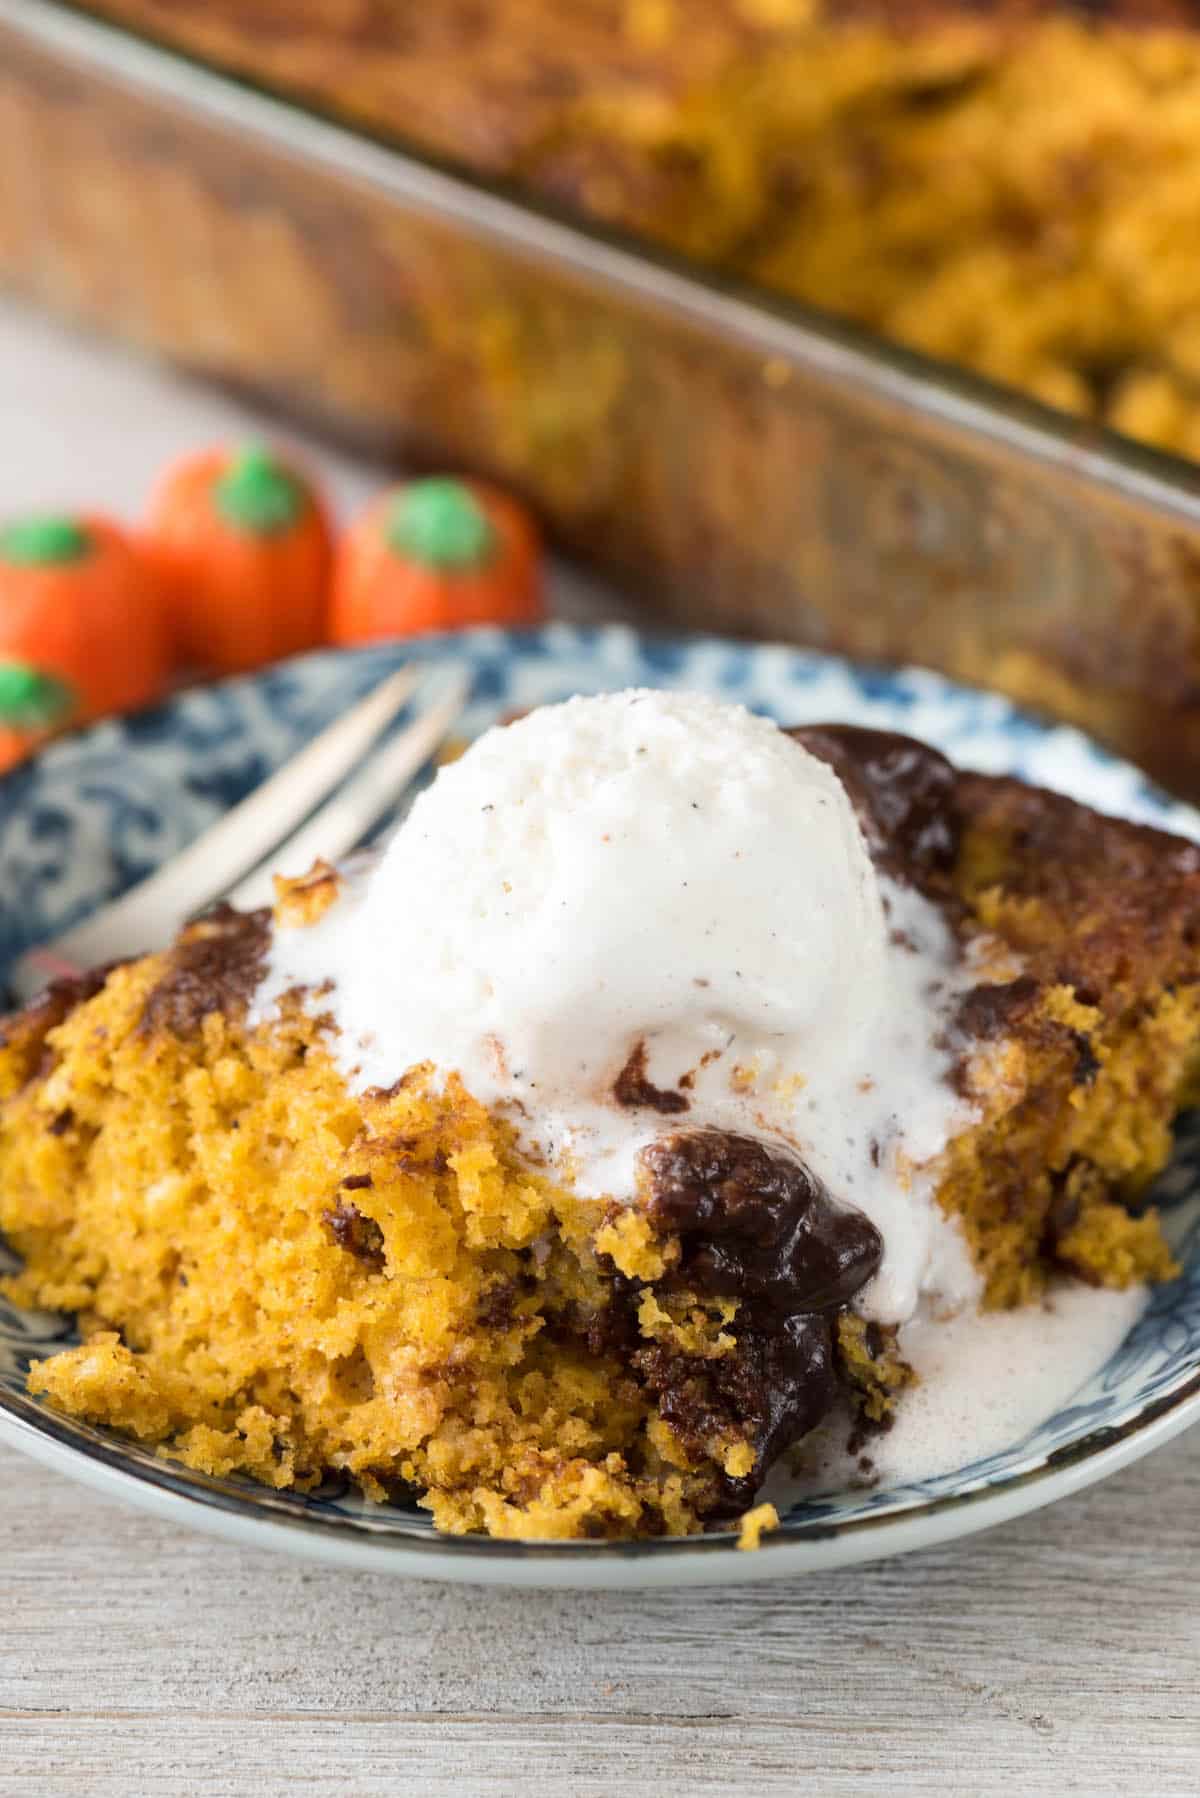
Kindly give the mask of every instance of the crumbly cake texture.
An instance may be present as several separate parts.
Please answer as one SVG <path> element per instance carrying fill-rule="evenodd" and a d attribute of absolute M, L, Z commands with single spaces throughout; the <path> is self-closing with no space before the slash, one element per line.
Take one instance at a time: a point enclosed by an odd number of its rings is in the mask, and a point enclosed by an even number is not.
<path fill-rule="evenodd" d="M 266 0 L 93 0 L 96 9 L 302 95 L 372 128 L 393 133 L 685 252 L 1151 442 L 1200 458 L 1200 260 L 1191 253 L 1200 194 L 1200 13 L 1192 0 L 899 0 L 516 0 L 500 9 L 454 0 L 422 10 L 383 0 L 354 14 L 316 4 L 282 9 Z"/>
<path fill-rule="evenodd" d="M 753 1546 L 774 1517 L 752 1505 L 765 1465 L 805 1428 L 805 1392 L 754 1305 L 699 1278 L 704 1257 L 666 1202 L 606 1207 L 578 1200 L 518 1157 L 509 1127 L 474 1101 L 452 1074 L 442 1085 L 417 1068 L 387 1091 L 351 1093 L 330 1055 L 331 1021 L 315 998 L 286 1000 L 278 1021 L 248 1029 L 245 1009 L 269 942 L 269 916 L 222 913 L 189 928 L 172 950 L 52 991 L 7 1022 L 0 1038 L 0 1227 L 25 1264 L 6 1286 L 15 1303 L 77 1312 L 84 1343 L 33 1366 L 29 1385 L 67 1413 L 125 1432 L 211 1474 L 245 1473 L 276 1487 L 310 1488 L 332 1472 L 348 1474 L 374 1499 L 416 1494 L 443 1530 L 509 1537 L 608 1537 L 694 1532 L 719 1517 L 748 1513 L 741 1541 Z M 965 1003 L 959 1079 L 975 1094 L 979 1118 L 948 1147 L 939 1202 L 961 1221 L 995 1306 L 1029 1302 L 1059 1273 L 1117 1286 L 1173 1271 L 1156 1215 L 1135 1203 L 1169 1154 L 1171 1117 L 1195 1092 L 1200 1036 L 1200 851 L 1007 780 L 956 774 L 932 751 L 867 732 L 813 731 L 803 740 L 838 763 L 868 820 L 964 933 L 994 936 L 991 968 Z M 809 1380 L 850 1400 L 865 1427 L 884 1427 L 910 1376 L 891 1333 L 841 1304 L 802 1325 Z M 284 887 L 279 905 L 293 927 L 337 896 L 334 873 Z M 733 1163 L 712 1149 L 726 1177 L 755 1186 L 753 1144 Z M 708 1161 L 671 1152 L 673 1177 L 700 1177 Z"/>

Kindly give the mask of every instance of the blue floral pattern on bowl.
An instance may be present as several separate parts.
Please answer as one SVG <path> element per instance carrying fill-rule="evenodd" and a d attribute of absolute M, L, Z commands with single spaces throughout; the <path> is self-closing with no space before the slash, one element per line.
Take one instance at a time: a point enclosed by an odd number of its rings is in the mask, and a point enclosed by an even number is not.
<path fill-rule="evenodd" d="M 184 693 L 154 710 L 65 739 L 0 783 L 0 973 L 24 947 L 59 931 L 151 871 L 404 659 L 459 660 L 472 672 L 472 695 L 462 730 L 471 736 L 505 714 L 569 695 L 635 685 L 699 688 L 728 696 L 787 723 L 839 719 L 909 732 L 941 747 L 960 764 L 1051 785 L 1105 809 L 1200 838 L 1200 814 L 1161 795 L 1139 774 L 1071 730 L 1041 725 L 998 696 L 958 687 L 924 670 L 867 670 L 816 653 L 713 639 L 652 639 L 620 627 L 588 629 L 554 625 L 530 635 L 483 631 L 408 645 L 316 654 L 258 675 Z M 965 1503 L 1097 1456 L 1170 1411 L 1200 1403 L 1200 1122 L 1186 1119 L 1158 1193 L 1185 1272 L 1158 1292 L 1115 1356 L 1071 1402 L 1014 1448 L 921 1484 L 833 1494 L 795 1504 L 768 1545 L 815 1540 Z M 519 1562 L 529 1556 L 678 1556 L 723 1549 L 727 1538 L 632 1544 L 525 1545 L 439 1538 L 419 1510 L 369 1504 L 344 1484 L 303 1495 L 271 1493 L 247 1481 L 206 1479 L 102 1430 L 60 1419 L 23 1389 L 30 1360 L 74 1340 L 69 1319 L 17 1312 L 0 1300 L 0 1416 L 28 1447 L 38 1438 L 204 1506 L 317 1531 L 351 1532 L 376 1544 L 436 1545 L 442 1554 Z"/>

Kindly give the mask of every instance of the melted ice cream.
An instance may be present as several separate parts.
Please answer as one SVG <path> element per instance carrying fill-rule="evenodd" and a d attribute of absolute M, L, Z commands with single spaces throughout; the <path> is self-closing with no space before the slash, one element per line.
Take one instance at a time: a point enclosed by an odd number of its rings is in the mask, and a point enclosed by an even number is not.
<path fill-rule="evenodd" d="M 1054 1287 L 1044 1302 L 1008 1311 L 980 1312 L 972 1307 L 947 1320 L 921 1315 L 899 1331 L 899 1350 L 917 1372 L 919 1383 L 904 1392 L 888 1432 L 861 1440 L 857 1453 L 844 1447 L 852 1426 L 818 1432 L 799 1448 L 795 1478 L 778 1482 L 783 1501 L 808 1492 L 837 1490 L 868 1478 L 884 1486 L 922 1481 L 956 1470 L 1010 1448 L 1069 1402 L 1116 1351 L 1146 1305 L 1145 1287 L 1114 1291 L 1063 1281 Z"/>

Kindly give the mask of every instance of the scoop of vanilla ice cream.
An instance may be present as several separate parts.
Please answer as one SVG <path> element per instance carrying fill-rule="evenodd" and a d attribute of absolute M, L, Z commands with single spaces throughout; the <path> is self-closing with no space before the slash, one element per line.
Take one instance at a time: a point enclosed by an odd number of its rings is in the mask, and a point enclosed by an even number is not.
<path fill-rule="evenodd" d="M 632 691 L 549 706 L 483 736 L 418 799 L 373 876 L 356 920 L 359 978 L 341 988 L 342 1018 L 373 1030 L 369 1059 L 382 1079 L 423 1058 L 459 1070 L 477 1096 L 553 1103 L 605 1098 L 638 1042 L 644 1042 L 650 1079 L 671 1088 L 716 1049 L 745 1063 L 836 1053 L 839 1041 L 862 1035 L 881 999 L 884 920 L 876 874 L 845 790 L 833 771 L 765 719 L 699 694 Z"/>
<path fill-rule="evenodd" d="M 974 1275 L 960 1238 L 941 1215 L 928 1172 L 965 1108 L 946 1077 L 945 1023 L 960 978 L 954 942 L 935 906 L 875 869 L 847 792 L 834 772 L 769 721 L 701 694 L 631 691 L 549 706 L 483 736 L 421 794 L 378 865 L 313 927 L 277 931 L 260 1007 L 298 983 L 315 989 L 338 1022 L 337 1055 L 353 1086 L 389 1085 L 417 1062 L 458 1073 L 478 1100 L 508 1109 L 525 1151 L 545 1157 L 584 1194 L 633 1197 L 639 1151 L 662 1130 L 685 1126 L 747 1131 L 791 1147 L 840 1202 L 860 1206 L 884 1235 L 884 1264 L 859 1306 L 886 1321 L 910 1317 L 924 1291 L 957 1304 L 973 1290 Z"/>

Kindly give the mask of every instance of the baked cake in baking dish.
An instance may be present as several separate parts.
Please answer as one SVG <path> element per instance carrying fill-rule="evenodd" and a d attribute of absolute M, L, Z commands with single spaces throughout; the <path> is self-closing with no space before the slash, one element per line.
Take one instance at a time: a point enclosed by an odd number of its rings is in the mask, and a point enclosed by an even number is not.
<path fill-rule="evenodd" d="M 720 267 L 1136 436 L 1200 459 L 1200 260 L 1188 251 L 1200 222 L 1200 9 L 1193 0 L 685 0 L 510 0 L 501 8 L 454 0 L 421 10 L 390 0 L 348 9 L 317 0 L 281 7 L 276 0 L 91 0 L 93 9 L 331 110 Z"/>
<path fill-rule="evenodd" d="M 860 1460 L 914 1396 L 910 1331 L 1007 1309 L 1035 1316 L 1060 1293 L 1131 1292 L 1174 1271 L 1157 1216 L 1141 1197 L 1170 1152 L 1172 1119 L 1194 1090 L 1200 1043 L 1200 848 L 1012 780 L 962 772 L 918 741 L 838 725 L 791 731 L 696 695 L 631 693 L 549 707 L 485 736 L 436 779 L 371 868 L 280 882 L 275 913 L 215 910 L 161 953 L 54 987 L 5 1023 L 0 1041 L 0 1226 L 24 1264 L 7 1288 L 15 1302 L 76 1312 L 83 1342 L 34 1365 L 29 1384 L 63 1412 L 131 1434 L 204 1471 L 304 1489 L 338 1470 L 374 1499 L 417 1495 L 443 1530 L 515 1537 L 608 1537 L 691 1532 L 747 1511 L 799 1445 L 852 1435 Z"/>

